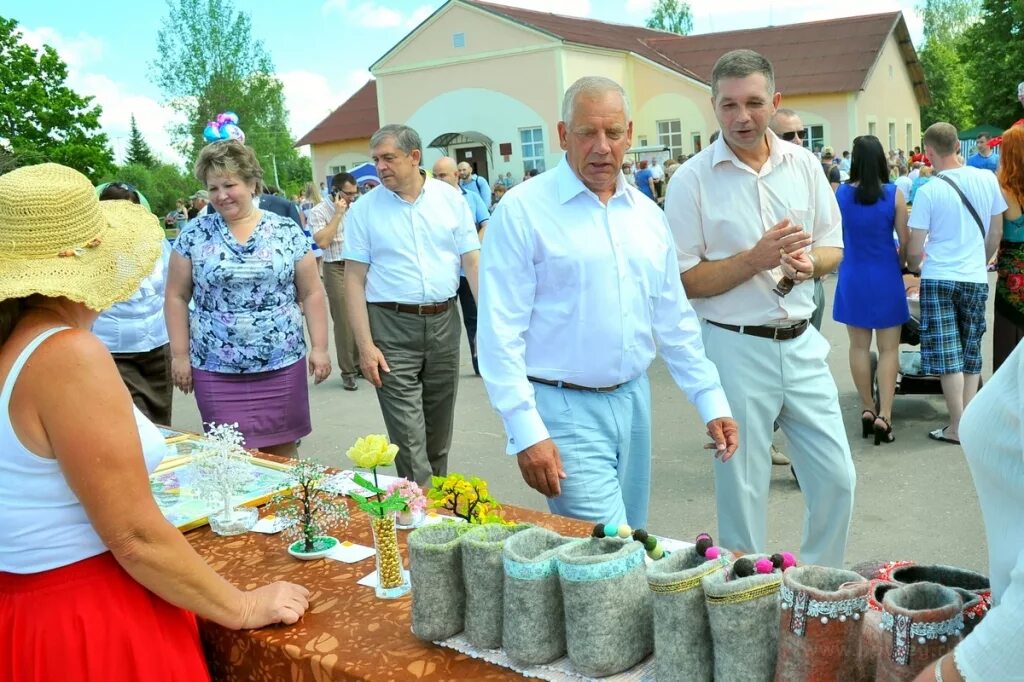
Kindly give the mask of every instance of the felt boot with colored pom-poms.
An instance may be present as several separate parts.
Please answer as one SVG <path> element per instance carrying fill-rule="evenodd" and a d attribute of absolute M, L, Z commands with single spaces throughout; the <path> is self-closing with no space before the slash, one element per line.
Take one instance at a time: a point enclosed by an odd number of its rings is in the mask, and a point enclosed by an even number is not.
<path fill-rule="evenodd" d="M 546 664 L 564 655 L 566 651 L 565 624 L 562 594 L 556 564 L 556 554 L 569 544 L 581 540 L 562 536 L 548 529 L 536 527 L 519 532 L 506 540 L 503 550 L 504 580 L 502 647 L 508 657 L 518 663 L 528 665 Z"/>
<path fill-rule="evenodd" d="M 695 546 L 673 553 L 667 557 L 650 565 L 647 570 L 647 581 L 653 596 L 656 680 L 711 682 L 714 672 L 714 660 L 710 630 L 701 581 L 704 577 L 724 570 L 729 564 L 729 556 L 719 552 L 716 559 L 708 560 Z"/>
<path fill-rule="evenodd" d="M 702 583 L 713 641 L 715 679 L 742 682 L 766 682 L 773 679 L 776 662 L 779 631 L 779 592 L 782 582 L 782 572 L 747 574 L 744 578 L 736 575 L 737 564 L 751 567 L 760 560 L 769 558 L 765 555 L 748 555 L 738 560 L 728 569 L 703 578 Z"/>
<path fill-rule="evenodd" d="M 775 671 L 775 682 L 789 682 L 793 680 L 844 680 L 855 667 L 864 615 L 867 608 L 867 591 L 870 583 L 857 573 L 838 569 L 815 566 L 803 566 L 790 569 L 783 574 L 778 660 Z"/>
<path fill-rule="evenodd" d="M 648 656 L 653 648 L 653 622 L 651 594 L 647 584 L 644 545 L 632 539 L 594 537 L 569 546 L 559 553 L 557 564 L 564 602 L 567 650 L 571 662 L 579 672 L 586 676 L 601 677 L 628 670 Z"/>
<path fill-rule="evenodd" d="M 881 623 L 882 647 L 877 663 L 875 679 L 879 682 L 910 682 L 929 664 L 952 650 L 961 641 L 963 628 L 962 599 L 952 588 L 926 582 L 906 585 L 887 591 L 883 597 Z"/>
<path fill-rule="evenodd" d="M 532 526 L 522 524 L 509 526 L 498 524 L 485 524 L 468 531 L 461 539 L 462 568 L 466 593 L 465 636 L 473 646 L 486 649 L 499 648 L 502 642 L 504 575 L 502 556 L 503 547 L 509 537 Z"/>
<path fill-rule="evenodd" d="M 422 527 L 411 532 L 408 539 L 410 562 L 410 577 L 412 585 L 412 630 L 416 637 L 426 641 L 444 640 L 463 630 L 466 598 L 462 570 L 461 537 L 468 529 L 465 524 L 442 523 Z"/>

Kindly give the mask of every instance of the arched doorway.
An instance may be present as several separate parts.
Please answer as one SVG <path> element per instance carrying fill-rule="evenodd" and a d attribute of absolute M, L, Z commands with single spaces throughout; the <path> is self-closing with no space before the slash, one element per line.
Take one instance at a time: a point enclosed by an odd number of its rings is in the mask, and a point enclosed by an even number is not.
<path fill-rule="evenodd" d="M 489 182 L 493 142 L 488 136 L 476 131 L 464 131 L 460 132 L 450 132 L 439 135 L 430 142 L 428 146 L 441 151 L 444 155 L 453 157 L 457 163 L 466 162 L 470 164 L 478 176 Z"/>

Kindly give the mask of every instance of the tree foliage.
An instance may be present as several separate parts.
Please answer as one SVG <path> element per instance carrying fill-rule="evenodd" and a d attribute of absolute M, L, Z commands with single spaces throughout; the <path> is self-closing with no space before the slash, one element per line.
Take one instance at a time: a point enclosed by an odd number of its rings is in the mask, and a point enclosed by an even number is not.
<path fill-rule="evenodd" d="M 1024 115 L 1016 95 L 1016 85 L 1024 79 L 1024 4 L 1019 0 L 983 0 L 979 20 L 968 28 L 964 36 L 964 48 L 967 59 L 967 70 L 972 86 L 972 93 L 978 122 L 1008 127 Z"/>
<path fill-rule="evenodd" d="M 671 32 L 686 36 L 693 30 L 692 13 L 689 3 L 684 0 L 657 0 L 651 15 L 646 22 L 647 27 Z"/>
<path fill-rule="evenodd" d="M 66 85 L 67 67 L 53 48 L 47 45 L 39 52 L 23 42 L 16 21 L 0 17 L 0 149 L 3 153 L 5 165 L 22 165 L 46 162 L 56 162 L 72 167 L 95 180 L 111 167 L 112 155 L 106 135 L 100 131 L 101 108 L 93 103 L 93 98 L 80 95 Z"/>
<path fill-rule="evenodd" d="M 232 111 L 237 114 L 248 145 L 254 149 L 265 172 L 265 179 L 273 177 L 271 155 L 276 158 L 281 182 L 286 188 L 299 188 L 311 175 L 299 177 L 291 173 L 302 169 L 288 129 L 282 82 L 275 76 L 272 61 L 262 42 L 252 36 L 250 16 L 235 9 L 231 0 L 168 0 L 168 13 L 157 35 L 158 58 L 151 65 L 154 80 L 168 99 L 170 106 L 183 115 L 186 122 L 171 131 L 177 145 L 187 159 L 194 159 L 205 144 L 202 130 L 219 112 Z"/>
<path fill-rule="evenodd" d="M 152 167 L 156 165 L 156 160 L 151 150 L 139 131 L 135 117 L 131 114 L 130 133 L 126 158 L 126 164 L 136 164 L 148 167 Z"/>
<path fill-rule="evenodd" d="M 177 198 L 186 200 L 201 187 L 197 180 L 189 174 L 183 173 L 179 168 L 167 163 L 156 162 L 151 166 L 133 163 L 127 163 L 111 170 L 101 181 L 105 182 L 116 181 L 130 183 L 145 195 L 153 212 L 159 216 L 163 216 L 175 209 Z"/>
<path fill-rule="evenodd" d="M 975 123 L 975 112 L 967 61 L 970 57 L 964 30 L 977 18 L 979 0 L 925 0 L 917 7 L 923 16 L 925 41 L 919 53 L 930 95 L 930 103 L 922 108 L 922 127 L 926 128 L 937 121 L 949 122 L 961 129 L 972 127 Z"/>

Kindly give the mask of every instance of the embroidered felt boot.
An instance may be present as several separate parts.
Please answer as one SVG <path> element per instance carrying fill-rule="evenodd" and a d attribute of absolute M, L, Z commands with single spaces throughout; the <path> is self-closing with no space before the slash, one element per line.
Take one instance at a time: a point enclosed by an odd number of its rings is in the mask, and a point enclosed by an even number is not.
<path fill-rule="evenodd" d="M 419 528 L 410 533 L 408 540 L 412 589 L 412 631 L 420 640 L 433 641 L 447 639 L 463 630 L 466 599 L 462 570 L 461 537 L 468 529 L 466 524 L 443 523 Z"/>
<path fill-rule="evenodd" d="M 933 583 L 914 583 L 887 591 L 883 597 L 881 618 L 882 646 L 876 669 L 876 679 L 880 682 L 907 682 L 912 680 L 930 663 L 952 650 L 961 640 L 963 625 L 961 597 L 951 588 Z"/>
<path fill-rule="evenodd" d="M 882 647 L 883 633 L 881 629 L 882 601 L 886 592 L 901 586 L 895 582 L 879 580 L 870 580 L 867 595 L 868 608 L 862 617 L 863 625 L 860 632 L 860 640 L 857 647 L 857 656 L 851 678 L 851 682 L 874 682 L 878 660 Z"/>
<path fill-rule="evenodd" d="M 734 682 L 765 682 L 773 679 L 777 656 L 780 615 L 779 594 L 783 574 L 776 572 L 736 578 L 734 565 L 725 570 L 712 574 L 702 580 L 713 643 L 715 680 Z M 764 555 L 746 555 L 747 559 L 753 561 L 768 558 Z"/>
<path fill-rule="evenodd" d="M 502 648 L 512 661 L 527 665 L 547 664 L 564 655 L 566 651 L 565 626 L 562 593 L 556 565 L 556 555 L 567 545 L 581 540 L 562 536 L 548 529 L 536 527 L 519 532 L 506 540 L 503 550 L 504 586 L 502 635 Z"/>
<path fill-rule="evenodd" d="M 559 553 L 557 562 L 564 603 L 567 647 L 569 658 L 577 670 L 585 676 L 601 677 L 628 670 L 648 656 L 653 648 L 653 618 L 651 593 L 647 585 L 644 544 L 631 540 L 595 537 L 569 546 Z"/>
<path fill-rule="evenodd" d="M 869 584 L 863 577 L 849 571 L 815 566 L 803 566 L 789 569 L 783 575 L 778 659 L 775 671 L 775 682 L 789 682 L 793 680 L 812 680 L 824 682 L 845 679 L 855 666 L 864 613 L 867 609 L 866 595 Z"/>
<path fill-rule="evenodd" d="M 509 526 L 498 524 L 485 524 L 466 532 L 461 541 L 462 567 L 466 596 L 465 626 L 464 631 L 466 637 L 472 645 L 480 648 L 493 649 L 501 646 L 502 638 L 504 575 L 502 552 L 506 540 L 515 534 L 530 527 L 524 524 Z"/>
<path fill-rule="evenodd" d="M 723 556 L 709 561 L 693 547 L 676 552 L 650 565 L 647 570 L 647 581 L 653 597 L 654 621 L 654 642 L 656 677 L 659 681 L 673 681 L 712 682 L 714 673 L 714 659 L 706 606 L 701 581 L 706 576 L 725 570 L 729 564 L 729 557 Z"/>
<path fill-rule="evenodd" d="M 977 626 L 991 606 L 991 589 L 989 579 L 982 574 L 962 568 L 944 565 L 906 564 L 894 567 L 891 571 L 891 580 L 898 583 L 909 584 L 920 582 L 932 582 L 956 589 L 966 590 L 976 595 L 979 599 L 964 599 L 964 608 L 965 636 Z"/>

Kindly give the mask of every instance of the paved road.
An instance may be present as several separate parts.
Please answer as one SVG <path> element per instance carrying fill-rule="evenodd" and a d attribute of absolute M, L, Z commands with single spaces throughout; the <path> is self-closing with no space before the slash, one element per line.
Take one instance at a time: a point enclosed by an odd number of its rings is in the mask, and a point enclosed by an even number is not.
<path fill-rule="evenodd" d="M 975 490 L 961 448 L 928 440 L 927 431 L 945 424 L 945 406 L 940 395 L 897 396 L 894 409 L 895 443 L 878 447 L 860 437 L 859 405 L 847 364 L 848 343 L 845 328 L 831 320 L 830 308 L 822 329 L 832 346 L 830 364 L 837 383 L 858 476 L 855 515 L 847 552 L 847 564 L 876 558 L 948 563 L 983 571 L 988 563 L 983 528 Z M 701 531 L 715 532 L 714 484 L 710 456 L 703 448 L 704 427 L 659 360 L 650 370 L 653 398 L 653 486 L 649 529 L 676 538 L 691 538 Z M 481 380 L 473 375 L 465 341 L 450 471 L 478 475 L 489 481 L 492 493 L 502 502 L 546 510 L 545 501 L 523 483 L 514 460 L 504 455 L 504 438 L 501 422 L 490 406 Z M 336 374 L 325 383 L 310 389 L 314 432 L 302 442 L 301 453 L 335 466 L 347 467 L 345 451 L 359 435 L 385 432 L 374 390 L 361 380 L 357 392 L 345 392 Z M 799 550 L 804 501 L 786 466 L 773 468 L 769 511 L 769 546 L 772 551 Z M 195 430 L 201 426 L 193 397 L 175 393 L 174 426 Z M 986 336 L 984 377 L 991 375 L 990 339 Z M 827 299 L 832 300 L 835 278 L 826 281 Z M 788 445 L 780 433 L 775 441 L 784 452 Z"/>

